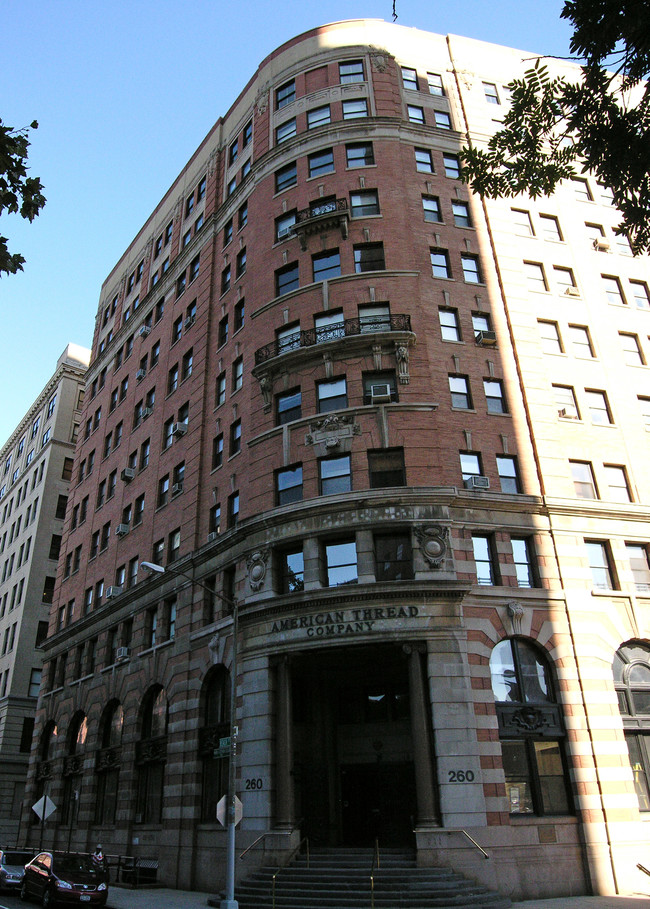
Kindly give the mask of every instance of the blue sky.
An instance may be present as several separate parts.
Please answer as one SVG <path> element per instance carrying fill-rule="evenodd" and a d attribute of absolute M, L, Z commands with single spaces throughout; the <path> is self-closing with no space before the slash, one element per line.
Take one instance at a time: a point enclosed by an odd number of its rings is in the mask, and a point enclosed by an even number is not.
<path fill-rule="evenodd" d="M 106 275 L 216 119 L 224 114 L 266 54 L 295 35 L 323 23 L 355 18 L 392 19 L 392 0 L 331 0 L 325 3 L 266 0 L 71 0 L 3 0 L 3 46 L 0 58 L 0 119 L 17 128 L 38 119 L 40 127 L 32 136 L 29 165 L 44 183 L 47 206 L 31 226 L 15 216 L 0 219 L 0 233 L 9 237 L 9 251 L 20 251 L 27 260 L 24 273 L 0 278 L 0 446 L 5 442 L 48 379 L 68 341 L 90 347 L 100 287 Z M 398 24 L 443 34 L 452 33 L 547 54 L 567 55 L 571 27 L 559 17 L 564 0 L 457 0 L 443 4 L 428 0 L 397 0 Z"/>

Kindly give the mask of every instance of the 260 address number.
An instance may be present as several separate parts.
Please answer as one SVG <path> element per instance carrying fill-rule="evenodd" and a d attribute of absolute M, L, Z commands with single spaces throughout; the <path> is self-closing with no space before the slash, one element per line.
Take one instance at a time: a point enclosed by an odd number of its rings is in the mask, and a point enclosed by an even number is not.
<path fill-rule="evenodd" d="M 449 776 L 448 782 L 453 783 L 457 783 L 474 782 L 475 778 L 475 773 L 471 770 L 451 770 L 447 772 Z"/>
<path fill-rule="evenodd" d="M 259 790 L 263 789 L 263 780 L 260 778 L 245 779 L 245 790 Z"/>

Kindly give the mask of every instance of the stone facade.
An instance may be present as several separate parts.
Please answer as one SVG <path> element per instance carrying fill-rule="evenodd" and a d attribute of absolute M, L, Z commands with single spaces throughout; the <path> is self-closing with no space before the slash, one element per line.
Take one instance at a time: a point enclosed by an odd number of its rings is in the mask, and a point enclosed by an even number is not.
<path fill-rule="evenodd" d="M 159 878 L 171 886 L 221 888 L 226 835 L 214 817 L 227 778 L 228 696 L 234 608 L 239 626 L 236 673 L 237 781 L 243 808 L 237 851 L 255 843 L 239 872 L 285 855 L 304 834 L 317 844 L 412 844 L 421 864 L 447 863 L 516 898 L 635 889 L 645 821 L 642 766 L 627 751 L 645 743 L 619 709 L 631 666 L 643 673 L 648 610 L 646 447 L 649 412 L 647 259 L 629 257 L 611 232 L 617 216 L 591 177 L 539 203 L 524 199 L 481 203 L 457 177 L 462 143 L 487 141 L 507 102 L 504 85 L 527 65 L 524 52 L 372 21 L 352 21 L 315 29 L 269 55 L 225 116 L 217 122 L 102 286 L 46 653 L 24 820 L 30 843 L 42 833 L 28 822 L 28 805 L 45 792 L 57 805 L 44 841 L 159 859 Z M 489 852 L 487 863 L 465 833 Z"/>

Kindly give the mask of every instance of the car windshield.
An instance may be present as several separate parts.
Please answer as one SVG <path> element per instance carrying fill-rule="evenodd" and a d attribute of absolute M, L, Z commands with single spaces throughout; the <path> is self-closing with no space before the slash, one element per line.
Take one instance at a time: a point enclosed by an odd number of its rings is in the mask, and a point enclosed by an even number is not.
<path fill-rule="evenodd" d="M 23 866 L 32 860 L 33 856 L 33 853 L 25 852 L 3 852 L 1 860 L 2 864 L 6 866 Z"/>
<path fill-rule="evenodd" d="M 57 874 L 67 873 L 68 874 L 79 872 L 90 873 L 96 873 L 96 869 L 93 865 L 89 856 L 73 854 L 55 858 L 55 868 Z"/>

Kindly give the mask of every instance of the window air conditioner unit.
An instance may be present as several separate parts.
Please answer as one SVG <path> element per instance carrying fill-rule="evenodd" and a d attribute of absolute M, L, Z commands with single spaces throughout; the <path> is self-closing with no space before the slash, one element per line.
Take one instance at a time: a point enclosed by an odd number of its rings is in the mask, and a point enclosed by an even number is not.
<path fill-rule="evenodd" d="M 476 332 L 475 339 L 477 345 L 482 346 L 496 346 L 497 342 L 496 332 L 491 330 L 481 330 Z"/>
<path fill-rule="evenodd" d="M 464 482 L 466 488 L 482 490 L 488 489 L 490 485 L 489 478 L 484 476 L 471 476 L 466 478 Z"/>
<path fill-rule="evenodd" d="M 566 407 L 558 410 L 558 415 L 560 418 L 578 420 L 578 415 L 575 409 L 571 407 Z"/>
<path fill-rule="evenodd" d="M 147 337 L 151 332 L 151 327 L 147 325 L 142 325 L 140 329 L 139 334 L 141 337 Z"/>
<path fill-rule="evenodd" d="M 195 322 L 195 317 L 193 316 L 189 316 L 185 319 L 184 326 L 186 330 L 190 328 Z"/>
<path fill-rule="evenodd" d="M 602 238 L 595 238 L 593 242 L 593 246 L 595 250 L 600 251 L 606 252 L 610 251 L 610 243 L 606 239 Z"/>
<path fill-rule="evenodd" d="M 125 536 L 129 531 L 129 525 L 126 523 L 119 523 L 116 528 L 116 535 L 120 537 Z"/>
<path fill-rule="evenodd" d="M 217 531 L 212 531 L 208 533 L 207 537 L 207 541 L 208 543 L 213 542 L 217 539 L 218 535 Z"/>
<path fill-rule="evenodd" d="M 134 479 L 136 474 L 136 469 L 129 467 L 125 467 L 121 472 L 121 479 L 125 482 L 129 482 Z"/>
<path fill-rule="evenodd" d="M 125 646 L 121 646 L 116 649 L 115 659 L 118 661 L 128 659 L 129 655 L 129 647 Z"/>
<path fill-rule="evenodd" d="M 143 380 L 146 375 L 146 371 L 143 369 L 138 369 L 136 373 L 136 380 L 139 381 Z"/>
<path fill-rule="evenodd" d="M 123 588 L 119 586 L 109 586 L 106 591 L 106 599 L 111 599 L 116 598 L 123 593 Z"/>
<path fill-rule="evenodd" d="M 172 485 L 171 495 L 174 496 L 179 495 L 183 490 L 183 485 L 182 483 L 178 483 Z"/>
<path fill-rule="evenodd" d="M 390 402 L 391 398 L 391 389 L 389 383 L 383 383 L 379 384 L 374 384 L 370 386 L 370 395 L 372 403 L 383 402 Z"/>
<path fill-rule="evenodd" d="M 142 410 L 142 417 L 145 418 L 149 416 L 153 413 L 153 408 L 151 407 L 144 407 Z"/>
<path fill-rule="evenodd" d="M 172 434 L 178 437 L 184 435 L 187 431 L 187 424 L 183 422 L 173 424 L 172 429 Z"/>
<path fill-rule="evenodd" d="M 573 296 L 578 297 L 580 296 L 580 292 L 578 288 L 574 286 L 569 286 L 565 288 L 565 295 Z"/>

